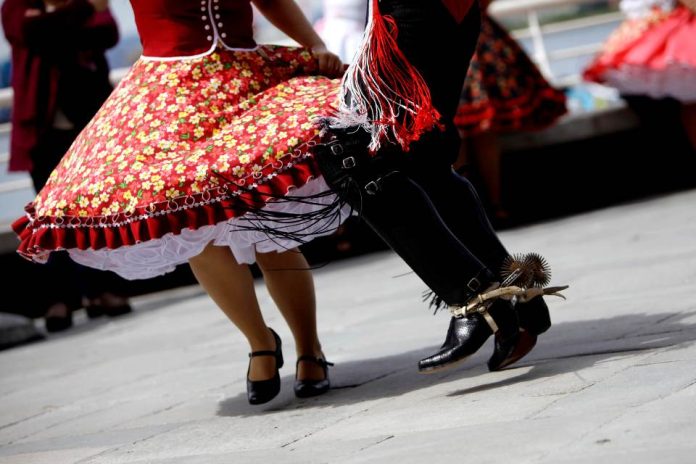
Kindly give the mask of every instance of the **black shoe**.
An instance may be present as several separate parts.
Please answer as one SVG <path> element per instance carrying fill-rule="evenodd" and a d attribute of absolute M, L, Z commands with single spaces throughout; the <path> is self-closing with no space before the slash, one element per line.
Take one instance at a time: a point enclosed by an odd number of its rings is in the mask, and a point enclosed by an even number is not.
<path fill-rule="evenodd" d="M 545 332 L 550 328 L 551 324 L 550 316 L 548 308 L 542 297 L 539 296 L 525 303 L 518 303 L 514 306 L 519 319 L 520 327 L 520 333 L 513 345 L 509 343 L 500 343 L 496 340 L 494 352 L 488 362 L 488 367 L 490 371 L 496 371 L 507 367 L 520 360 L 530 352 L 535 346 L 537 341 L 538 335 Z"/>
<path fill-rule="evenodd" d="M 123 304 L 114 306 L 108 305 L 96 304 L 90 305 L 85 308 L 87 315 L 90 319 L 94 319 L 103 316 L 116 317 L 128 314 L 132 312 L 132 307 L 127 303 Z"/>
<path fill-rule="evenodd" d="M 520 322 L 520 326 L 529 332 L 535 335 L 539 335 L 547 331 L 552 326 L 551 322 L 549 310 L 542 296 L 538 296 L 525 303 L 517 303 L 515 307 Z"/>
<path fill-rule="evenodd" d="M 60 316 L 54 315 L 44 317 L 45 327 L 46 331 L 53 333 L 63 331 L 68 329 L 73 326 L 73 312 L 71 308 L 66 305 L 66 310 L 65 314 Z"/>
<path fill-rule="evenodd" d="M 87 316 L 91 319 L 98 318 L 102 316 L 115 317 L 121 316 L 132 312 L 132 308 L 128 302 L 127 298 L 123 295 L 109 292 L 104 292 L 94 298 L 83 298 L 84 303 Z"/>
<path fill-rule="evenodd" d="M 282 343 L 280 338 L 273 330 L 269 328 L 275 340 L 276 346 L 275 351 L 257 351 L 249 354 L 250 362 L 252 357 L 263 356 L 274 356 L 276 363 L 276 370 L 275 374 L 271 379 L 258 381 L 252 381 L 248 379 L 249 370 L 247 373 L 247 395 L 249 403 L 253 405 L 257 405 L 266 403 L 276 397 L 280 390 L 281 381 L 280 383 L 279 369 L 283 366 Z"/>
<path fill-rule="evenodd" d="M 420 372 L 428 373 L 451 367 L 472 355 L 483 345 L 492 334 L 496 333 L 496 343 L 501 343 L 501 351 L 506 353 L 514 348 L 520 332 L 517 317 L 511 304 L 505 300 L 496 300 L 490 307 L 485 315 L 481 313 L 474 313 L 458 317 L 452 317 L 445 341 L 439 352 L 421 360 L 418 366 Z"/>
<path fill-rule="evenodd" d="M 320 380 L 303 380 L 295 379 L 294 388 L 295 396 L 299 398 L 307 398 L 317 396 L 326 393 L 330 388 L 330 382 L 328 372 L 328 366 L 333 366 L 334 364 L 323 359 L 310 355 L 304 355 L 297 358 L 296 368 L 296 372 L 300 362 L 311 362 L 320 366 L 323 370 L 324 374 L 324 378 Z"/>
<path fill-rule="evenodd" d="M 97 304 L 93 304 L 85 306 L 85 310 L 87 315 L 89 319 L 94 319 L 102 317 L 104 314 L 104 310 L 102 306 Z"/>

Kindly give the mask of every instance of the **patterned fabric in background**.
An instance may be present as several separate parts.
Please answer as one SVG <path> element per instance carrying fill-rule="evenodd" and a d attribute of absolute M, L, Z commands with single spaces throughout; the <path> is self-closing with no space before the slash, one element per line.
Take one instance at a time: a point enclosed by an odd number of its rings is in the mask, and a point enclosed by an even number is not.
<path fill-rule="evenodd" d="M 477 50 L 473 58 L 468 72 L 455 121 L 458 128 L 465 136 L 486 131 L 500 132 L 524 130 L 539 130 L 551 125 L 566 112 L 566 99 L 564 93 L 551 87 L 530 59 L 517 43 L 502 27 L 486 14 L 482 17 L 481 33 Z"/>

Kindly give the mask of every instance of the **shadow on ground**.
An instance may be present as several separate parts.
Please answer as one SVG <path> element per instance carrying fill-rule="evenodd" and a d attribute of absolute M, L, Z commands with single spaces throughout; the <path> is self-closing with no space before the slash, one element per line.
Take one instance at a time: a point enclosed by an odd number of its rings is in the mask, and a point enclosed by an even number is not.
<path fill-rule="evenodd" d="M 567 322 L 555 325 L 548 334 L 542 336 L 535 350 L 526 358 L 507 370 L 519 371 L 519 375 L 500 379 L 500 375 L 487 375 L 485 361 L 493 350 L 490 340 L 478 353 L 461 366 L 437 374 L 419 375 L 416 370 L 417 361 L 438 348 L 430 347 L 390 356 L 339 363 L 330 372 L 333 390 L 321 397 L 304 400 L 295 399 L 292 392 L 293 376 L 284 376 L 282 390 L 276 399 L 266 405 L 253 407 L 248 404 L 245 392 L 221 401 L 217 412 L 218 416 L 241 417 L 291 410 L 332 407 L 398 396 L 442 382 L 454 382 L 467 378 L 480 377 L 481 381 L 478 385 L 464 389 L 453 389 L 447 396 L 455 398 L 517 383 L 541 379 L 590 367 L 616 357 L 635 353 L 693 343 L 696 338 L 696 323 L 683 323 L 689 313 L 671 313 L 626 315 L 612 318 Z"/>

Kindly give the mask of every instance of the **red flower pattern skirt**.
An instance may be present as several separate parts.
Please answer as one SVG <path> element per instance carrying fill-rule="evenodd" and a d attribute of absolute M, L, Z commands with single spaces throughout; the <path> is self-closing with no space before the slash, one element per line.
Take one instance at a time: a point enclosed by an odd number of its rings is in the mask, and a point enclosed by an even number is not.
<path fill-rule="evenodd" d="M 696 103 L 696 14 L 685 6 L 680 5 L 670 12 L 656 8 L 647 16 L 634 19 L 627 19 L 609 38 L 602 51 L 584 72 L 585 79 L 609 85 L 616 88 L 622 93 L 628 95 L 644 95 L 656 98 L 672 97 L 685 103 Z"/>
<path fill-rule="evenodd" d="M 237 226 L 238 219 L 262 210 L 310 213 L 336 200 L 330 196 L 308 202 L 272 201 L 292 191 L 294 197 L 310 196 L 328 190 L 307 150 L 319 135 L 318 118 L 334 113 L 340 82 L 316 75 L 315 58 L 305 49 L 263 45 L 255 50 L 231 51 L 219 50 L 206 57 L 171 61 L 138 60 L 72 146 L 37 197 L 26 209 L 27 214 L 12 226 L 21 239 L 19 253 L 41 262 L 54 250 L 68 250 L 74 260 L 89 266 L 114 271 L 127 278 L 144 278 L 162 274 L 201 252 L 208 243 L 230 246 L 239 262 L 253 263 L 255 252 L 281 251 L 297 245 L 290 240 L 281 240 Z M 334 217 L 331 224 L 315 222 L 311 226 L 317 235 L 330 233 L 342 219 Z M 312 231 L 304 228 L 303 234 L 312 238 Z"/>
<path fill-rule="evenodd" d="M 491 130 L 497 132 L 535 130 L 540 130 L 552 124 L 561 116 L 566 113 L 566 99 L 564 93 L 551 87 L 516 41 L 496 22 L 485 13 L 482 17 L 481 32 L 477 48 L 470 65 L 461 96 L 455 123 L 464 136 Z"/>

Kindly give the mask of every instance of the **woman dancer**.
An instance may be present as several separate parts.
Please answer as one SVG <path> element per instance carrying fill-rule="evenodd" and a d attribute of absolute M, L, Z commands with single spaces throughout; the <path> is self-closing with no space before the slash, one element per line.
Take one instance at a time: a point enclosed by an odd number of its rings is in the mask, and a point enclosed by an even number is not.
<path fill-rule="evenodd" d="M 251 350 L 247 382 L 248 400 L 255 405 L 275 398 L 280 388 L 279 371 L 283 363 L 280 337 L 266 326 L 260 311 L 248 265 L 256 261 L 262 269 L 269 292 L 288 323 L 295 339 L 298 354 L 295 392 L 299 397 L 321 394 L 329 388 L 327 367 L 316 332 L 314 288 L 306 262 L 291 239 L 272 239 L 252 231 L 245 224 L 262 224 L 279 232 L 288 226 L 267 218 L 271 210 L 280 218 L 285 211 L 309 216 L 332 197 L 303 202 L 271 201 L 290 192 L 298 199 L 327 189 L 309 157 L 308 148 L 318 133 L 314 119 L 332 112 L 339 82 L 319 75 L 337 77 L 343 69 L 339 58 L 328 51 L 293 0 L 253 0 L 260 13 L 300 44 L 301 48 L 256 45 L 252 35 L 252 8 L 250 0 L 131 0 L 144 53 L 64 157 L 25 214 L 14 226 L 21 239 L 20 253 L 39 262 L 57 250 L 67 250 L 75 261 L 95 268 L 112 270 L 127 278 L 146 278 L 170 271 L 188 260 L 200 284 L 248 340 Z M 301 230 L 306 239 L 333 231 L 342 218 L 338 216 L 306 222 Z M 91 8 L 86 0 L 69 0 L 68 4 Z"/>

